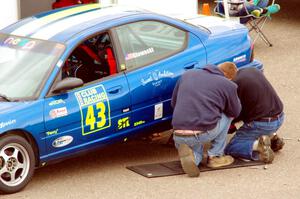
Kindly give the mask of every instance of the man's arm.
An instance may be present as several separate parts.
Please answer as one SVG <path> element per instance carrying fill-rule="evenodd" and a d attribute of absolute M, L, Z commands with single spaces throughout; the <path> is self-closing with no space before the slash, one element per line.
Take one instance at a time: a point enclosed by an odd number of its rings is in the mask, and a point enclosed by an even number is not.
<path fill-rule="evenodd" d="M 175 105 L 176 105 L 177 97 L 178 90 L 180 82 L 180 78 L 177 82 L 172 94 L 172 98 L 171 103 L 172 108 L 174 109 Z"/>
<path fill-rule="evenodd" d="M 234 85 L 233 86 L 230 90 L 228 94 L 228 98 L 226 103 L 224 112 L 227 116 L 235 118 L 238 117 L 241 111 L 241 104 L 237 94 L 237 87 L 238 86 Z"/>

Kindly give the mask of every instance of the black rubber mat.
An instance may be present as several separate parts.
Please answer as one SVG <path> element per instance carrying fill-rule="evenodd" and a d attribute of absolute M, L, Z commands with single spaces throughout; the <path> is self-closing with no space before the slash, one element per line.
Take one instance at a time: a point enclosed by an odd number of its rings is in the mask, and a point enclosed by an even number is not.
<path fill-rule="evenodd" d="M 181 161 L 171 161 L 173 162 L 157 163 L 140 165 L 134 166 L 130 166 L 126 167 L 126 168 L 135 172 L 143 176 L 148 178 L 161 177 L 176 175 L 184 174 L 184 170 L 183 172 L 180 162 Z M 214 170 L 229 169 L 241 167 L 247 167 L 260 165 L 264 165 L 264 163 L 259 161 L 245 161 L 238 159 L 236 159 L 234 163 L 231 165 L 213 169 L 207 167 L 203 165 L 200 165 L 199 170 L 200 168 L 200 172 L 212 171 Z"/>

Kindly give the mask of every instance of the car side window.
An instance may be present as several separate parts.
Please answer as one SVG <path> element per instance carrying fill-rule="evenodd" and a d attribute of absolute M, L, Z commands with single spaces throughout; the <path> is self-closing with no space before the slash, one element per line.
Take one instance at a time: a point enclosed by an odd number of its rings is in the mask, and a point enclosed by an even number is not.
<path fill-rule="evenodd" d="M 155 21 L 141 21 L 132 23 L 120 26 L 116 28 L 116 32 L 118 37 L 125 60 L 126 68 L 128 69 L 132 69 L 147 65 L 172 55 L 184 49 L 186 45 L 187 39 L 187 33 L 184 31 L 175 27 L 161 22 Z"/>
<path fill-rule="evenodd" d="M 116 61 L 109 34 L 105 32 L 95 36 L 81 43 L 71 54 L 68 58 L 63 67 L 62 72 L 62 79 L 69 77 L 74 77 L 82 79 L 84 83 L 88 83 L 113 74 L 117 73 L 117 66 Z"/>

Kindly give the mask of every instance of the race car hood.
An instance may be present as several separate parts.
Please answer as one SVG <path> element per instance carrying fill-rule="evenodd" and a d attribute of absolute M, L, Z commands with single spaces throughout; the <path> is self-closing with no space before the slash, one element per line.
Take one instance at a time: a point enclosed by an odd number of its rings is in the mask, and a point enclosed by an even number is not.
<path fill-rule="evenodd" d="M 191 17 L 183 19 L 186 22 L 201 28 L 204 28 L 210 31 L 212 35 L 213 34 L 218 34 L 222 33 L 239 29 L 246 29 L 246 27 L 235 20 L 231 19 L 230 20 L 218 17 L 210 16 L 197 15 L 197 17 Z"/>

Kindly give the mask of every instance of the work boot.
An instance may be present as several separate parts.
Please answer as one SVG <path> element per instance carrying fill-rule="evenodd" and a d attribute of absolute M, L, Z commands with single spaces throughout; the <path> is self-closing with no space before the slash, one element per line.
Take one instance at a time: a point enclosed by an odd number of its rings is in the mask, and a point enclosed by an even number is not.
<path fill-rule="evenodd" d="M 277 134 L 273 136 L 271 140 L 271 149 L 275 152 L 276 152 L 282 149 L 285 143 L 283 139 L 284 138 L 280 138 Z"/>
<path fill-rule="evenodd" d="M 207 167 L 212 168 L 217 168 L 230 165 L 234 162 L 234 158 L 232 156 L 228 155 L 224 155 L 222 156 L 216 156 L 210 157 L 208 158 L 208 162 Z"/>
<path fill-rule="evenodd" d="M 179 158 L 180 156 L 181 165 L 185 173 L 188 174 L 189 177 L 198 177 L 200 173 L 199 169 L 196 164 L 195 162 L 195 158 L 192 150 L 188 145 L 184 144 L 180 144 L 178 150 Z"/>
<path fill-rule="evenodd" d="M 258 140 L 258 145 L 257 150 L 259 153 L 259 158 L 262 162 L 267 163 L 272 163 L 272 162 L 274 159 L 274 153 L 272 149 L 271 148 L 271 141 L 269 136 L 265 135 L 261 136 L 260 136 Z"/>

